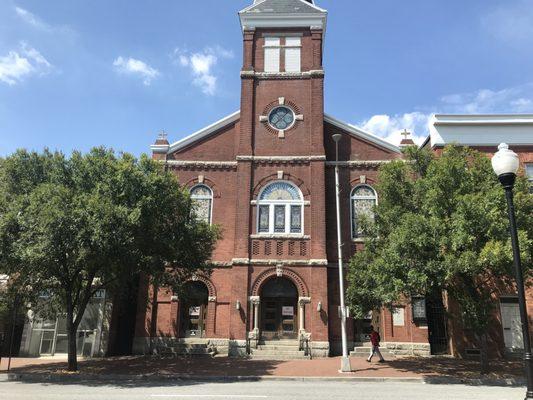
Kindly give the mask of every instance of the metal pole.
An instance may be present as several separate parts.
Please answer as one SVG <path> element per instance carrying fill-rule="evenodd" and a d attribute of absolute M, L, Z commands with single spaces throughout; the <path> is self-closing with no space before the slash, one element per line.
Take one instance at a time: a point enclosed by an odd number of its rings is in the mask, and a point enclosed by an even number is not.
<path fill-rule="evenodd" d="M 533 360 L 531 350 L 531 345 L 529 327 L 529 322 L 526 305 L 523 275 L 517 231 L 514 206 L 513 193 L 513 185 L 506 185 L 504 186 L 508 208 L 508 213 L 510 224 L 510 228 L 516 281 L 517 287 L 522 330 L 524 349 L 524 361 L 526 370 L 527 386 L 526 399 L 533 399 Z"/>
<path fill-rule="evenodd" d="M 337 222 L 338 256 L 339 278 L 340 305 L 341 313 L 341 327 L 342 349 L 341 372 L 351 372 L 350 360 L 348 354 L 346 326 L 346 311 L 344 295 L 343 259 L 342 250 L 341 224 L 340 211 L 340 190 L 339 177 L 338 154 L 338 142 L 340 138 L 334 139 L 336 144 L 335 184 L 336 190 L 336 216 Z"/>
<path fill-rule="evenodd" d="M 15 331 L 16 319 L 16 314 L 18 306 L 18 300 L 16 296 L 14 299 L 13 305 L 13 309 L 12 326 L 10 338 L 9 354 L 7 372 L 9 372 L 11 363 L 12 355 L 13 344 Z"/>

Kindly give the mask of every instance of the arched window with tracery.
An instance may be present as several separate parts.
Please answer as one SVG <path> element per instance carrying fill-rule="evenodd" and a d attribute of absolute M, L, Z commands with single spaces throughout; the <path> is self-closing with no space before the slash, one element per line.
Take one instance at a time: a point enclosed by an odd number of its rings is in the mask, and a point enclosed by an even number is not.
<path fill-rule="evenodd" d="M 270 184 L 263 189 L 260 194 L 258 200 L 258 205 L 257 232 L 261 234 L 303 234 L 303 207 L 304 203 L 302 194 L 298 187 L 289 182 L 283 181 L 278 181 Z"/>
<path fill-rule="evenodd" d="M 212 190 L 208 186 L 201 184 L 192 187 L 190 191 L 191 198 L 193 202 L 193 213 L 196 219 L 211 225 L 212 217 L 213 195 Z"/>
<path fill-rule="evenodd" d="M 361 222 L 365 219 L 373 221 L 374 219 L 374 208 L 377 203 L 377 193 L 370 185 L 358 185 L 351 191 L 351 203 L 352 237 L 355 238 L 363 237 L 362 226 Z"/>

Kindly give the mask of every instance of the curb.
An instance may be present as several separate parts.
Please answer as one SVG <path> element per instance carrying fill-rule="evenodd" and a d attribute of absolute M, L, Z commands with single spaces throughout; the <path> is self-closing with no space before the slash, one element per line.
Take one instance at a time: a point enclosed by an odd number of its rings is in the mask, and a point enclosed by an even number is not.
<path fill-rule="evenodd" d="M 247 382 L 328 382 L 361 383 L 413 383 L 435 385 L 459 385 L 482 386 L 520 387 L 525 386 L 525 380 L 521 378 L 489 379 L 480 378 L 470 379 L 443 376 L 427 377 L 353 377 L 349 376 L 339 377 L 263 376 L 206 376 L 184 375 L 160 375 L 156 376 L 143 374 L 137 375 L 110 374 L 106 375 L 82 374 L 67 375 L 34 373 L 29 374 L 17 373 L 0 374 L 0 381 L 39 382 L 74 383 L 84 383 L 97 382 L 101 383 L 124 382 L 137 382 L 141 386 L 149 383 L 188 382 L 212 382 L 216 383 Z"/>

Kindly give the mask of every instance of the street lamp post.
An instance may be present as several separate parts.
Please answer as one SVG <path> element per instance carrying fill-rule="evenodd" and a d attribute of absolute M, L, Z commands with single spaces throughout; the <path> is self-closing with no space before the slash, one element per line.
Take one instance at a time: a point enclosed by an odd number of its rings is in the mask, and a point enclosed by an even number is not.
<path fill-rule="evenodd" d="M 516 283 L 517 287 L 522 330 L 524 349 L 524 360 L 526 369 L 527 385 L 526 399 L 533 399 L 533 359 L 531 351 L 530 335 L 529 330 L 529 321 L 526 306 L 523 273 L 522 271 L 519 246 L 515 216 L 513 196 L 513 190 L 519 165 L 519 160 L 517 154 L 510 150 L 507 144 L 503 143 L 497 148 L 499 149 L 492 159 L 492 166 L 500 181 L 505 191 L 508 208 L 508 215 L 510 223 L 510 230 L 513 254 Z"/>
<path fill-rule="evenodd" d="M 345 304 L 344 291 L 343 257 L 342 252 L 341 220 L 340 217 L 340 193 L 338 155 L 339 142 L 342 138 L 342 134 L 334 134 L 332 137 L 336 145 L 335 181 L 336 193 L 336 210 L 337 232 L 338 256 L 339 280 L 340 303 L 341 325 L 342 351 L 341 367 L 340 372 L 351 372 L 350 360 L 348 355 L 348 351 L 346 327 L 347 312 Z"/>

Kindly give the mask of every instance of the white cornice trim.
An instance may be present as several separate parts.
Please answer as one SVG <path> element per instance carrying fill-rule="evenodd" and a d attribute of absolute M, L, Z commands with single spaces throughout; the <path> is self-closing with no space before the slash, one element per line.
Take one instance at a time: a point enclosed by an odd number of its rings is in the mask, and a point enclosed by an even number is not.
<path fill-rule="evenodd" d="M 182 149 L 202 139 L 207 137 L 213 133 L 226 126 L 239 120 L 240 116 L 240 110 L 239 110 L 204 128 L 178 141 L 173 143 L 168 146 L 168 154 Z M 160 145 L 151 146 L 152 151 L 157 152 L 155 151 L 159 150 Z"/>
<path fill-rule="evenodd" d="M 318 15 L 308 14 L 297 14 L 293 13 L 289 14 L 265 13 L 258 14 L 246 13 L 239 13 L 241 23 L 241 27 L 243 32 L 247 29 L 264 28 L 307 28 L 322 29 L 324 33 L 326 32 L 327 20 L 327 12 Z"/>
<path fill-rule="evenodd" d="M 397 153 L 401 154 L 400 148 L 385 140 L 371 133 L 361 130 L 361 129 L 347 123 L 339 120 L 331 116 L 332 115 L 325 114 L 324 117 L 325 122 L 329 123 L 345 131 L 355 137 L 365 140 L 381 147 Z"/>
<path fill-rule="evenodd" d="M 431 117 L 429 124 L 430 136 L 425 140 L 423 145 L 427 145 L 429 140 L 431 148 L 440 147 L 452 143 L 456 143 L 463 146 L 495 146 L 504 141 L 510 145 L 533 145 L 533 114 L 492 114 L 470 115 L 436 114 Z"/>
<path fill-rule="evenodd" d="M 432 117 L 431 122 L 434 125 L 533 125 L 533 114 L 495 114 L 473 115 L 465 115 L 457 114 L 459 115 L 443 114 L 436 114 Z"/>
<path fill-rule="evenodd" d="M 352 160 L 348 161 L 341 161 L 337 162 L 333 161 L 327 161 L 325 166 L 335 166 L 352 168 L 361 166 L 366 167 L 376 167 L 381 165 L 390 163 L 397 160 Z"/>
<path fill-rule="evenodd" d="M 327 156 L 265 156 L 241 155 L 235 158 L 239 161 L 266 162 L 300 162 L 321 161 L 325 161 Z"/>
<path fill-rule="evenodd" d="M 162 161 L 171 166 L 192 167 L 237 167 L 238 163 L 235 161 L 206 161 L 184 160 L 168 160 L 166 161 Z"/>

